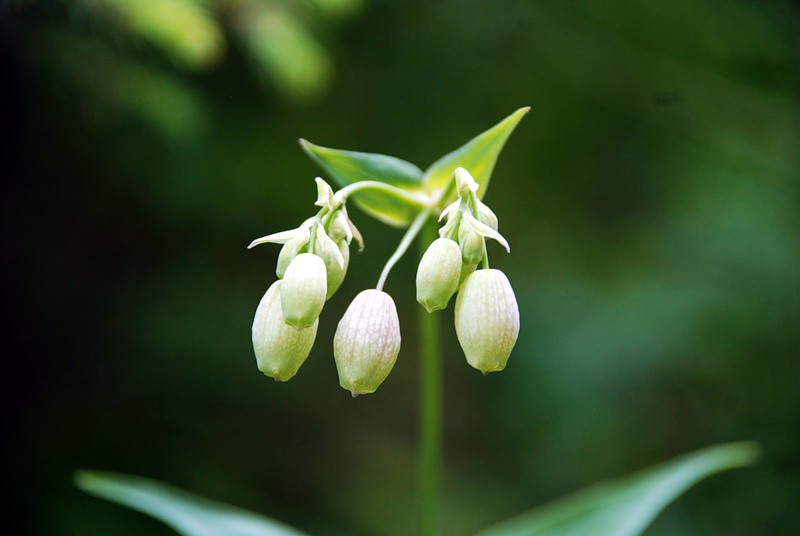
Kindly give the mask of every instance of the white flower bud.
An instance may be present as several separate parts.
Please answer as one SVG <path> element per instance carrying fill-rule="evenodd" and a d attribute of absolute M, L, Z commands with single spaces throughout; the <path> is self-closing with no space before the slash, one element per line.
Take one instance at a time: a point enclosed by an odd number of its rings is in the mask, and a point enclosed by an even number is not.
<path fill-rule="evenodd" d="M 348 308 L 338 325 L 334 338 L 334 354 L 341 386 L 355 395 L 373 393 L 392 370 L 399 352 L 401 341 L 399 321 L 395 304 L 391 297 L 383 291 L 370 289 L 359 293 Z"/>
<path fill-rule="evenodd" d="M 282 279 L 288 266 L 294 258 L 300 253 L 305 252 L 310 238 L 310 234 L 307 228 L 299 228 L 291 239 L 284 243 L 278 257 L 276 269 L 276 274 L 279 279 Z"/>
<path fill-rule="evenodd" d="M 477 264 L 483 259 L 485 252 L 485 242 L 484 237 L 462 224 L 459 228 L 459 244 L 461 249 L 462 259 L 465 264 Z"/>
<path fill-rule="evenodd" d="M 431 243 L 421 259 L 416 276 L 416 291 L 417 301 L 426 308 L 428 312 L 445 309 L 450 299 L 457 290 L 459 285 L 462 261 L 460 248 L 456 242 L 447 238 L 438 238 Z"/>
<path fill-rule="evenodd" d="M 335 293 L 341 285 L 345 277 L 349 265 L 350 253 L 349 246 L 345 240 L 341 240 L 337 245 L 340 252 L 344 260 L 344 265 L 341 267 L 338 261 L 332 254 L 325 252 L 321 255 L 326 266 L 327 280 L 327 289 L 326 300 L 330 299 Z"/>
<path fill-rule="evenodd" d="M 287 381 L 293 377 L 309 355 L 314 342 L 318 326 L 317 320 L 310 327 L 299 330 L 287 325 L 283 320 L 280 299 L 280 290 L 282 282 L 279 280 L 272 284 L 261 300 L 257 308 L 252 328 L 252 340 L 259 370 L 278 381 Z"/>
<path fill-rule="evenodd" d="M 471 274 L 477 270 L 477 264 L 470 264 L 462 263 L 461 268 L 459 280 L 459 289 L 467 277 Z"/>
<path fill-rule="evenodd" d="M 325 263 L 319 256 L 309 253 L 301 253 L 292 260 L 285 272 L 281 289 L 281 302 L 283 318 L 286 323 L 297 328 L 306 328 L 311 326 L 317 319 L 324 305 L 327 292 L 327 279 Z"/>
<path fill-rule="evenodd" d="M 517 302 L 512 288 L 504 273 L 496 269 L 477 270 L 467 277 L 459 291 L 455 307 L 455 324 L 457 336 L 469 364 L 485 374 L 504 369 L 519 334 L 519 312 Z"/>
<path fill-rule="evenodd" d="M 346 209 L 340 209 L 335 214 L 328 230 L 328 234 L 332 240 L 338 243 L 345 240 L 349 243 L 352 239 L 352 233 L 348 219 Z"/>

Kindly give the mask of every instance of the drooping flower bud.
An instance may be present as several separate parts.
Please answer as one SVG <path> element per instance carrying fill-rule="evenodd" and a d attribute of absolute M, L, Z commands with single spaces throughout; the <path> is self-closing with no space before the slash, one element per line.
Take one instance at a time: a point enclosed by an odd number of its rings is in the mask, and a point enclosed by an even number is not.
<path fill-rule="evenodd" d="M 273 378 L 277 381 L 287 381 L 293 377 L 309 355 L 314 342 L 318 326 L 317 320 L 310 327 L 298 330 L 286 324 L 283 320 L 280 293 L 282 282 L 279 280 L 272 284 L 261 300 L 257 308 L 252 328 L 252 338 L 258 369 L 266 375 Z"/>
<path fill-rule="evenodd" d="M 301 253 L 292 260 L 285 272 L 280 293 L 283 318 L 286 323 L 297 328 L 306 328 L 311 326 L 317 319 L 324 305 L 327 292 L 327 279 L 325 263 L 319 256 L 309 253 Z"/>
<path fill-rule="evenodd" d="M 310 234 L 307 228 L 300 228 L 292 238 L 284 244 L 280 251 L 277 262 L 276 270 L 276 274 L 279 279 L 282 279 L 288 266 L 294 258 L 299 254 L 306 251 L 308 242 L 310 238 Z"/>
<path fill-rule="evenodd" d="M 341 240 L 337 245 L 339 252 L 344 260 L 344 264 L 340 265 L 336 257 L 326 251 L 321 254 L 326 267 L 327 279 L 327 289 L 326 300 L 330 299 L 335 293 L 341 285 L 345 277 L 349 265 L 350 253 L 349 246 L 345 240 Z"/>
<path fill-rule="evenodd" d="M 431 243 L 421 259 L 416 276 L 416 291 L 417 301 L 426 308 L 428 312 L 445 309 L 449 301 L 459 286 L 462 261 L 460 248 L 456 242 L 448 238 L 438 238 Z"/>
<path fill-rule="evenodd" d="M 470 264 L 462 263 L 459 280 L 459 289 L 467 277 L 471 274 L 476 271 L 478 265 L 474 264 Z"/>
<path fill-rule="evenodd" d="M 328 230 L 328 235 L 337 243 L 343 240 L 351 241 L 353 237 L 351 226 L 347 213 L 346 208 L 342 207 L 334 215 Z"/>
<path fill-rule="evenodd" d="M 462 257 L 465 264 L 476 264 L 481 262 L 486 250 L 484 237 L 472 230 L 466 225 L 462 224 L 459 228 L 459 243 Z"/>
<path fill-rule="evenodd" d="M 455 307 L 455 324 L 457 336 L 469 364 L 485 374 L 504 369 L 519 334 L 519 312 L 517 302 L 512 288 L 504 273 L 495 269 L 477 270 L 469 275 L 460 288 Z"/>
<path fill-rule="evenodd" d="M 355 395 L 373 393 L 392 370 L 399 352 L 401 341 L 399 321 L 395 304 L 391 297 L 384 292 L 376 289 L 370 289 L 360 292 L 350 305 L 338 325 L 334 338 L 334 354 L 341 386 Z"/>

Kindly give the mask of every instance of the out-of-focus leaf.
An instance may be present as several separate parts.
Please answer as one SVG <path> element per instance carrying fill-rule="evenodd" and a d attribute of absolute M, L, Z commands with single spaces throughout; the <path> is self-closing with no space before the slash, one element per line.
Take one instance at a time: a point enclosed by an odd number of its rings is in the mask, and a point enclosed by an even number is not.
<path fill-rule="evenodd" d="M 334 18 L 343 18 L 352 16 L 363 7 L 363 0 L 310 0 L 310 3 L 316 7 L 324 16 Z"/>
<path fill-rule="evenodd" d="M 666 506 L 700 480 L 721 471 L 751 465 L 759 456 L 759 447 L 750 441 L 720 445 L 707 448 L 625 478 L 600 484 L 541 507 L 481 532 L 478 536 L 634 536 L 640 534 Z"/>
<path fill-rule="evenodd" d="M 422 192 L 422 171 L 412 163 L 386 155 L 333 149 L 313 144 L 301 138 L 300 143 L 305 153 L 324 170 L 342 187 L 360 181 L 369 180 L 382 182 L 410 192 Z M 409 206 L 408 202 L 387 192 L 379 191 L 361 191 L 353 194 L 353 199 L 364 212 L 389 225 L 396 226 L 405 226 L 418 214 L 418 207 Z"/>
<path fill-rule="evenodd" d="M 303 536 L 302 532 L 260 515 L 200 497 L 156 481 L 134 476 L 108 472 L 80 471 L 75 474 L 75 482 L 78 487 L 89 494 L 115 502 L 149 515 L 162 521 L 184 536 Z"/>
<path fill-rule="evenodd" d="M 96 0 L 88 4 L 98 6 L 100 10 L 110 13 L 113 18 L 118 20 L 121 26 L 149 41 L 169 55 L 177 63 L 193 69 L 201 69 L 215 63 L 223 53 L 225 43 L 223 31 L 208 9 L 196 0 Z"/>
<path fill-rule="evenodd" d="M 475 137 L 464 145 L 439 159 L 430 166 L 425 172 L 424 181 L 430 191 L 435 191 L 446 187 L 457 167 L 462 167 L 468 170 L 480 186 L 477 195 L 482 199 L 487 190 L 489 181 L 497 159 L 506 141 L 519 122 L 530 109 L 530 107 L 524 107 L 517 110 L 493 127 Z M 454 193 L 450 200 L 456 199 Z"/>
<path fill-rule="evenodd" d="M 328 85 L 333 70 L 328 54 L 296 16 L 277 5 L 263 4 L 256 2 L 250 2 L 241 7 L 234 19 L 234 26 L 255 64 L 257 70 L 264 79 L 271 81 L 283 96 L 298 100 L 311 100 L 321 95 Z"/>
<path fill-rule="evenodd" d="M 78 37 L 56 29 L 50 29 L 34 33 L 26 43 L 31 55 L 55 71 L 67 82 L 85 94 L 85 107 L 96 109 L 98 117 L 107 120 L 116 118 L 119 111 L 137 117 L 170 140 L 189 141 L 207 130 L 207 111 L 201 95 L 183 79 L 175 74 L 150 67 L 143 63 L 136 62 L 97 41 Z"/>

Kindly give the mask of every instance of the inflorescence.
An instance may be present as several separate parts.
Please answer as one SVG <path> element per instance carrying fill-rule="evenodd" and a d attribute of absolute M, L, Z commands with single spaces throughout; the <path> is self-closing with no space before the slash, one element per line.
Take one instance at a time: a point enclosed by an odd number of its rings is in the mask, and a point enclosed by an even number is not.
<path fill-rule="evenodd" d="M 519 334 L 519 311 L 515 296 L 507 277 L 500 270 L 489 268 L 486 238 L 493 239 L 510 252 L 509 244 L 498 231 L 498 218 L 477 196 L 478 185 L 466 169 L 456 168 L 454 178 L 458 199 L 440 212 L 439 221 L 446 220 L 439 232 L 440 237 L 431 243 L 421 259 L 416 276 L 416 299 L 429 313 L 446 308 L 453 295 L 458 294 L 455 304 L 455 325 L 457 337 L 469 364 L 485 374 L 504 369 Z M 370 188 L 369 180 L 355 183 L 336 192 L 322 179 L 317 177 L 317 214 L 294 229 L 273 234 L 254 240 L 248 248 L 265 243 L 283 243 L 276 266 L 277 280 L 268 289 L 258 306 L 252 328 L 253 344 L 259 370 L 278 381 L 289 381 L 308 357 L 316 337 L 319 318 L 326 301 L 331 298 L 343 282 L 350 260 L 350 245 L 354 239 L 363 249 L 363 238 L 348 216 L 346 206 L 347 196 L 357 190 Z M 382 288 L 389 271 L 436 208 L 440 199 L 431 199 L 420 213 L 384 269 L 376 288 L 360 292 L 348 307 L 336 330 L 333 347 L 340 385 L 354 395 L 373 393 L 388 376 L 396 361 L 401 345 L 400 324 L 394 300 Z"/>

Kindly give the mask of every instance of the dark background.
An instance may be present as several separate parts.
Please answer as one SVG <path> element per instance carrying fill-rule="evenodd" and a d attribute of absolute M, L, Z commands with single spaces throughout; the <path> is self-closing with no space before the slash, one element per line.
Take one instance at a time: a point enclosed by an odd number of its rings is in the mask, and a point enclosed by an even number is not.
<path fill-rule="evenodd" d="M 513 254 L 490 244 L 493 266 L 507 272 L 520 302 L 522 332 L 506 371 L 485 378 L 466 365 L 452 330 L 452 308 L 445 312 L 445 534 L 464 535 L 563 494 L 719 442 L 747 439 L 760 442 L 765 455 L 757 467 L 721 475 L 699 485 L 660 517 L 648 534 L 715 535 L 796 534 L 800 527 L 800 191 L 800 20 L 794 4 L 780 0 L 568 1 L 176 1 L 189 14 L 182 18 L 152 16 L 152 1 L 88 0 L 79 2 L 23 1 L 1 3 L 3 238 L 5 484 L 11 495 L 9 524 L 28 534 L 171 534 L 156 521 L 80 493 L 70 481 L 77 468 L 117 470 L 159 479 L 199 494 L 264 513 L 317 535 L 409 534 L 414 532 L 418 395 L 413 257 L 402 260 L 387 283 L 401 315 L 403 346 L 396 368 L 376 394 L 354 400 L 338 384 L 330 347 L 336 324 L 355 293 L 372 285 L 401 234 L 350 209 L 368 244 L 352 261 L 347 280 L 323 312 L 315 348 L 295 380 L 278 385 L 256 371 L 249 333 L 255 306 L 273 279 L 278 246 L 244 249 L 253 238 L 295 226 L 314 212 L 316 167 L 298 149 L 299 136 L 327 146 L 393 154 L 424 167 L 521 106 L 533 107 L 501 154 L 486 201 L 496 212 Z"/>

